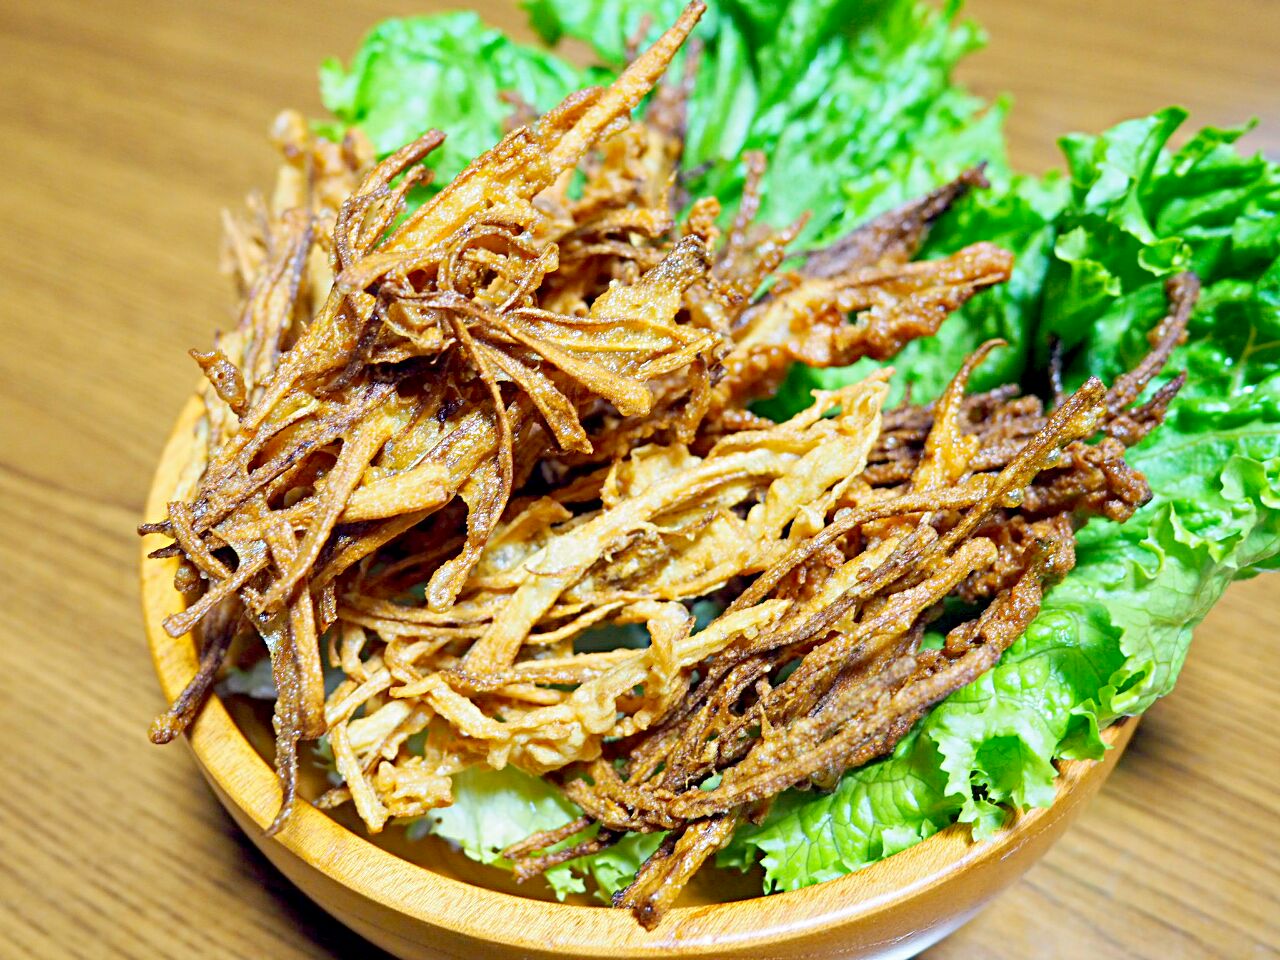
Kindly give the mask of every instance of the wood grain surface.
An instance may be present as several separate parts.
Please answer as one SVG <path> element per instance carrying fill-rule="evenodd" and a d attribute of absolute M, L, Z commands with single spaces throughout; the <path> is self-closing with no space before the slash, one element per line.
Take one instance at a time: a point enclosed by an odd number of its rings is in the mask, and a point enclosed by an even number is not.
<path fill-rule="evenodd" d="M 435 8 L 429 0 L 349 0 L 345 3 L 4 0 L 0 4 L 0 303 L 0 625 L 0 957 L 343 958 L 378 954 L 314 908 L 267 864 L 220 809 L 183 750 L 150 747 L 144 730 L 161 703 L 141 637 L 133 534 L 155 459 L 196 372 L 183 353 L 228 320 L 229 296 L 216 268 L 219 209 L 269 181 L 275 163 L 263 135 L 275 110 L 288 104 L 317 113 L 314 69 L 324 55 L 350 53 L 362 32 L 380 17 Z M 962 931 L 928 953 L 929 958 L 1267 957 L 1280 951 L 1280 663 L 1280 583 L 1266 578 L 1236 585 L 1201 628 L 1177 691 L 1151 711 L 1103 792 L 1063 841 L 1022 882 Z M 1271 0 L 1184 3 L 973 0 L 970 11 L 988 25 L 993 44 L 964 69 L 978 91 L 1016 95 L 1009 130 L 1015 163 L 1037 171 L 1055 163 L 1054 137 L 1070 129 L 1090 129 L 1176 101 L 1189 106 L 1200 124 L 1262 117 L 1247 144 L 1280 156 L 1280 6 Z M 488 20 L 523 35 L 520 14 L 507 2 L 476 3 Z"/>

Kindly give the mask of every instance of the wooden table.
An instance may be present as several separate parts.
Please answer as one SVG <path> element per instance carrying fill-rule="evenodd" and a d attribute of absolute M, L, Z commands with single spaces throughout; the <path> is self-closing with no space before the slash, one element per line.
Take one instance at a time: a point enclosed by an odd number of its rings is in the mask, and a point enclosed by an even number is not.
<path fill-rule="evenodd" d="M 428 0 L 315 3 L 11 0 L 0 8 L 3 329 L 0 466 L 3 640 L 0 647 L 0 957 L 349 957 L 372 952 L 294 892 L 236 831 L 180 748 L 156 749 L 145 742 L 146 723 L 162 707 L 143 645 L 137 604 L 134 535 L 153 462 L 196 372 L 183 353 L 227 321 L 229 297 L 215 268 L 219 209 L 269 180 L 275 162 L 263 136 L 274 111 L 287 104 L 318 113 L 314 73 L 322 56 L 350 53 L 362 31 L 379 18 L 437 6 Z M 1150 712 L 1123 763 L 1081 822 L 1025 880 L 956 936 L 930 952 L 930 957 L 1265 957 L 1280 948 L 1280 760 L 1274 731 L 1280 719 L 1280 581 L 1238 584 L 1203 625 L 1177 692 Z M 1205 124 L 1263 117 L 1249 144 L 1280 156 L 1280 8 L 1271 0 L 1185 3 L 973 0 L 994 41 L 964 72 L 985 95 L 1009 88 L 1018 98 L 1009 126 L 1015 161 L 1032 170 L 1054 163 L 1053 137 L 1181 101 Z M 523 35 L 519 14 L 505 2 L 480 3 L 490 20 Z"/>

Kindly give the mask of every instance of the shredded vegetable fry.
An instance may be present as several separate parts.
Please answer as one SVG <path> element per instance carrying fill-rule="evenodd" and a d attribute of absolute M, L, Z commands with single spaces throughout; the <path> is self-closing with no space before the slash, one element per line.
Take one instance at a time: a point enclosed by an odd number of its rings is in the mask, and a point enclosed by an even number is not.
<path fill-rule="evenodd" d="M 1096 379 L 1046 405 L 1011 388 L 967 396 L 969 376 L 1000 343 L 982 345 L 935 404 L 884 409 L 891 371 L 813 397 L 809 408 L 777 424 L 747 409 L 776 390 L 792 363 L 841 367 L 864 357 L 889 360 L 911 340 L 932 335 L 972 296 L 1011 277 L 1012 254 L 983 242 L 938 259 L 914 260 L 930 225 L 964 192 L 987 186 L 981 166 L 818 250 L 792 250 L 805 219 L 777 229 L 756 222 L 767 157 L 749 153 L 737 210 L 686 193 L 679 172 L 697 50 L 669 77 L 662 76 L 705 8 L 698 0 L 608 87 L 582 90 L 541 116 L 521 99 L 504 138 L 408 215 L 406 199 L 432 176 L 422 163 L 445 139 L 433 129 L 379 162 L 358 132 L 332 143 L 284 113 L 273 131 L 286 161 L 273 194 L 226 223 L 225 265 L 242 297 L 238 325 L 192 356 L 204 373 L 202 443 L 163 518 L 140 529 L 172 538 L 155 556 L 181 558 L 175 583 L 188 604 L 164 622 L 170 635 L 201 634 L 200 671 L 150 735 L 167 743 L 195 718 L 230 648 L 261 638 L 275 681 L 276 767 L 285 795 L 272 832 L 286 822 L 298 796 L 299 743 L 326 736 L 339 784 L 314 801 L 326 809 L 350 802 L 371 833 L 453 802 L 452 775 L 477 765 L 550 776 L 583 816 L 507 849 L 520 878 L 610 846 L 629 832 L 668 834 L 615 902 L 652 927 L 698 868 L 785 788 L 829 788 L 843 771 L 889 752 L 931 705 L 990 668 L 1038 612 L 1044 591 L 1073 567 L 1076 529 L 1091 515 L 1123 522 L 1151 493 L 1124 453 L 1159 424 L 1181 378 L 1140 399 L 1182 335 L 1199 288 L 1190 274 L 1177 278 L 1148 356 L 1109 388 Z M 644 644 L 584 645 L 589 635 L 636 626 Z M 717 613 L 697 629 L 694 602 L 707 601 Z M 325 666 L 342 674 L 326 695 Z M 630 114 L 652 92 L 644 121 Z"/>

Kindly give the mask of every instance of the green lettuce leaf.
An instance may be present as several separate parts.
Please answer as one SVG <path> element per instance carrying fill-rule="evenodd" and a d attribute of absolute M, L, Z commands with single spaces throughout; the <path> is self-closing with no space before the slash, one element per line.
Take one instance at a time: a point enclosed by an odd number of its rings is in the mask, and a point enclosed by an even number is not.
<path fill-rule="evenodd" d="M 818 795 L 797 791 L 784 792 L 775 802 L 765 825 L 740 827 L 731 845 L 717 856 L 718 866 L 749 868 L 759 857 L 766 872 L 766 889 L 792 889 L 838 877 L 921 841 L 954 821 L 961 804 L 947 794 L 938 751 L 932 741 L 920 738 L 918 729 L 898 744 L 892 756 L 861 768 L 857 776 L 845 775 L 832 793 Z"/>
<path fill-rule="evenodd" d="M 1007 170 L 1001 126 L 1005 105 L 988 106 L 952 83 L 955 63 L 985 41 L 975 24 L 959 21 L 957 1 L 941 9 L 921 0 L 791 0 L 781 4 L 728 0 L 710 8 L 694 33 L 705 46 L 689 105 L 689 136 L 683 160 L 693 195 L 716 195 L 728 211 L 735 206 L 743 185 L 743 151 L 764 151 L 769 158 L 761 216 L 777 225 L 811 213 L 800 244 L 822 241 L 946 181 L 977 162 L 987 161 L 994 176 L 1004 177 Z M 320 68 L 321 99 L 337 119 L 332 132 L 359 125 L 383 155 L 435 126 L 449 137 L 427 161 L 443 183 L 498 139 L 511 108 L 498 95 L 512 90 L 543 111 L 575 88 L 608 80 L 626 63 L 626 44 L 648 17 L 651 40 L 685 5 L 677 0 L 531 0 L 525 3 L 533 26 L 550 43 L 569 37 L 591 43 L 604 65 L 579 70 L 545 49 L 515 43 L 468 12 L 389 20 L 372 29 L 347 67 L 330 58 Z M 671 70 L 683 70 L 683 51 Z"/>
<path fill-rule="evenodd" d="M 774 4 L 750 0 L 726 0 L 712 5 L 694 33 L 705 46 L 689 104 L 689 134 L 684 161 L 693 195 L 715 195 L 731 210 L 741 193 L 743 151 L 764 151 L 768 157 L 761 211 L 764 220 L 781 225 L 807 213 L 812 215 L 799 243 L 819 242 L 953 178 L 966 167 L 985 160 L 999 176 L 1007 168 L 1001 128 L 1003 105 L 990 108 L 952 83 L 951 72 L 958 61 L 985 41 L 978 27 L 958 20 L 958 2 L 941 9 L 919 0 L 793 0 Z M 649 17 L 651 40 L 684 6 L 679 0 L 585 0 L 573 3 L 527 0 L 532 24 L 550 43 L 568 37 L 589 43 L 608 66 L 618 70 L 626 61 L 626 43 Z"/>
<path fill-rule="evenodd" d="M 382 21 L 366 36 L 348 68 L 332 57 L 320 66 L 321 99 L 342 127 L 358 126 L 369 136 L 379 154 L 384 156 L 433 127 L 446 132 L 446 141 L 425 162 L 437 172 L 436 187 L 448 181 L 475 157 L 492 147 L 502 137 L 504 121 L 513 108 L 498 95 L 511 90 L 541 111 L 549 110 L 569 93 L 609 77 L 604 71 L 578 69 L 550 52 L 513 42 L 498 30 L 486 26 L 472 11 Z"/>
<path fill-rule="evenodd" d="M 454 802 L 412 822 L 407 829 L 411 840 L 434 834 L 455 844 L 469 857 L 481 863 L 509 870 L 510 864 L 501 857 L 501 850 L 535 832 L 556 828 L 580 816 L 581 811 L 548 782 L 509 766 L 499 771 L 475 766 L 452 776 Z M 570 861 L 547 871 L 544 876 L 560 900 L 570 893 L 583 893 L 586 889 L 585 878 L 589 877 L 604 900 L 629 883 L 639 866 L 661 842 L 662 834 L 630 835 L 609 849 L 591 857 Z M 568 839 L 565 844 L 577 842 L 590 835 L 586 833 Z"/>
<path fill-rule="evenodd" d="M 1070 373 L 1078 380 L 1091 373 L 1110 379 L 1143 353 L 1148 324 L 1138 320 L 1161 312 L 1162 279 L 1181 270 L 1193 269 L 1204 283 L 1201 302 L 1191 319 L 1187 343 L 1175 351 L 1168 369 L 1187 371 L 1188 379 L 1163 426 L 1131 453 L 1131 462 L 1146 474 L 1155 493 L 1154 501 L 1127 525 L 1093 530 L 1082 546 L 1081 577 L 1092 579 L 1095 596 L 1105 603 L 1126 659 L 1103 706 L 1107 715 L 1140 712 L 1171 689 L 1186 652 L 1192 630 L 1231 580 L 1274 565 L 1280 549 L 1280 516 L 1276 512 L 1280 464 L 1280 184 L 1280 167 L 1260 157 L 1242 158 L 1231 145 L 1245 130 L 1204 129 L 1176 153 L 1163 149 L 1186 112 L 1174 108 L 1121 125 L 1101 137 L 1064 138 L 1073 198 L 1064 216 L 1041 321 L 1041 344 L 1052 334 L 1075 351 Z M 1111 299 L 1096 296 L 1099 285 L 1112 291 Z"/>
<path fill-rule="evenodd" d="M 580 813 L 551 783 L 509 767 L 499 770 L 473 766 L 452 776 L 454 802 L 414 821 L 408 828 L 408 836 L 415 840 L 431 833 L 454 843 L 469 857 L 483 864 L 510 867 L 500 856 L 503 849 L 535 832 L 555 828 L 577 817 Z M 559 898 L 586 890 L 582 879 L 565 864 L 546 872 L 546 878 Z"/>

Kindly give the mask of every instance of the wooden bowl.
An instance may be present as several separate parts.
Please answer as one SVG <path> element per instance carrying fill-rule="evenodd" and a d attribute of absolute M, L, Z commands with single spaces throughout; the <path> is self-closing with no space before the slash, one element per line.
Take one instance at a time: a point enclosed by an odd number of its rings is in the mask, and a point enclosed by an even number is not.
<path fill-rule="evenodd" d="M 911 848 L 853 874 L 800 890 L 733 902 L 673 909 L 653 932 L 643 931 L 627 912 L 527 899 L 469 884 L 398 858 L 303 801 L 279 836 L 267 839 L 262 832 L 277 810 L 281 795 L 274 773 L 233 722 L 223 704 L 214 696 L 189 731 L 188 741 L 203 774 L 224 806 L 273 864 L 323 909 L 369 940 L 404 960 L 539 958 L 706 957 L 741 958 L 907 958 L 947 935 L 1018 877 L 1048 849 L 1106 778 L 1128 741 L 1135 723 L 1118 723 L 1103 734 L 1112 748 L 1102 762 L 1063 762 L 1054 806 L 1021 813 L 991 842 L 973 843 L 966 828 L 952 827 Z M 163 617 L 183 607 L 172 581 L 177 561 L 143 560 L 142 597 L 148 642 L 165 697 L 174 699 L 196 671 L 197 657 L 192 638 L 170 639 L 160 625 Z M 190 460 L 202 406 L 194 399 L 183 411 L 164 452 L 148 500 L 147 519 L 161 517 L 184 465 Z M 143 554 L 161 544 L 160 537 L 147 537 Z"/>

